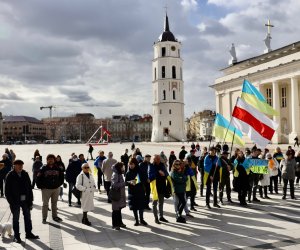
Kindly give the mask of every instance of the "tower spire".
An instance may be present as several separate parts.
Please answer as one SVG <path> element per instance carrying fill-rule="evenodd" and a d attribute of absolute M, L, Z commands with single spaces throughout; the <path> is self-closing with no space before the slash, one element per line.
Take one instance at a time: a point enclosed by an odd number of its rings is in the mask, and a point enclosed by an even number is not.
<path fill-rule="evenodd" d="M 169 28 L 169 23 L 167 14 L 167 10 L 166 9 L 166 13 L 164 27 L 164 31 L 170 31 Z"/>

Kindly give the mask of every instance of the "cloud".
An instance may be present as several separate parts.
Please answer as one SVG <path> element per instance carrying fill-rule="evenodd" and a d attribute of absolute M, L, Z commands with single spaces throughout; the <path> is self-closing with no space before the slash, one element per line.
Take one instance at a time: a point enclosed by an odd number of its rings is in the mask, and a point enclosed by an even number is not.
<path fill-rule="evenodd" d="M 196 0 L 182 0 L 180 4 L 181 4 L 184 10 L 185 11 L 195 10 L 194 11 L 197 9 L 198 4 Z"/>
<path fill-rule="evenodd" d="M 23 98 L 19 96 L 15 93 L 13 92 L 11 92 L 7 94 L 1 93 L 0 94 L 0 99 L 12 101 L 20 101 L 24 100 Z"/>

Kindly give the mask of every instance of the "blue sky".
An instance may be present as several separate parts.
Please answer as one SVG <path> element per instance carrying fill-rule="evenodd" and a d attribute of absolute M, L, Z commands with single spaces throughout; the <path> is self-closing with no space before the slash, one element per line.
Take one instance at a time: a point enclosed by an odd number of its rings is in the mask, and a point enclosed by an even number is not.
<path fill-rule="evenodd" d="M 62 105 L 54 111 L 54 115 L 70 115 L 80 112 L 92 112 L 97 117 L 109 117 L 114 114 L 152 114 L 151 63 L 153 56 L 153 42 L 157 40 L 163 29 L 165 0 L 84 0 L 53 0 L 49 1 L 31 0 L 24 1 L 2 0 L 0 4 L 0 111 L 5 115 L 28 115 L 40 118 L 49 116 L 47 110 L 40 111 L 39 106 Z M 275 26 L 272 32 L 272 47 L 275 49 L 299 40 L 299 18 L 300 0 L 168 0 L 168 13 L 171 31 L 182 43 L 183 72 L 185 85 L 185 115 L 190 116 L 193 112 L 215 107 L 214 91 L 208 87 L 221 73 L 219 69 L 226 67 L 230 56 L 227 50 L 232 43 L 236 43 L 238 61 L 263 53 L 266 30 L 264 25 L 269 17 Z"/>

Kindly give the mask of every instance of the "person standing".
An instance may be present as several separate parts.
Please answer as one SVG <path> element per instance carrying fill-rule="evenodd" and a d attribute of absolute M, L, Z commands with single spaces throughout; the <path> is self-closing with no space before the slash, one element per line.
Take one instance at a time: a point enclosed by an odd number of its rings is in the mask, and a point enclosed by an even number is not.
<path fill-rule="evenodd" d="M 168 160 L 165 154 L 164 155 L 164 151 L 161 151 L 160 154 L 160 156 L 161 164 L 162 162 L 167 170 L 168 164 Z"/>
<path fill-rule="evenodd" d="M 101 168 L 102 168 L 103 161 L 107 158 L 106 157 L 104 154 L 104 151 L 99 151 L 99 155 L 94 162 L 94 165 L 97 169 L 97 185 L 99 193 L 101 194 L 101 187 L 103 184 L 102 180 L 103 178 L 103 173 Z"/>
<path fill-rule="evenodd" d="M 5 178 L 9 171 L 10 172 L 12 169 L 12 163 L 7 153 L 4 153 L 2 156 L 2 161 L 1 159 L 0 164 L 4 167 L 0 167 L 0 181 L 1 197 L 5 196 L 4 195 L 3 182 L 5 182 Z"/>
<path fill-rule="evenodd" d="M 21 160 L 15 160 L 13 166 L 13 170 L 8 173 L 6 178 L 5 189 L 5 195 L 7 200 L 9 204 L 12 215 L 14 236 L 14 241 L 17 243 L 22 243 L 20 236 L 19 225 L 20 209 L 22 208 L 24 220 L 25 227 L 26 239 L 38 239 L 39 236 L 32 234 L 32 224 L 30 211 L 33 205 L 33 194 L 31 186 L 31 181 L 27 172 L 23 168 L 24 162 Z"/>
<path fill-rule="evenodd" d="M 126 174 L 125 182 L 127 183 L 128 187 L 128 201 L 129 209 L 133 211 L 135 220 L 135 224 L 133 225 L 137 226 L 141 224 L 140 223 L 143 225 L 149 225 L 144 221 L 143 212 L 144 214 L 145 202 L 145 192 L 140 177 L 140 172 L 139 168 L 136 164 L 135 166 L 135 161 L 130 161 L 128 167 L 129 165 L 128 171 Z"/>
<path fill-rule="evenodd" d="M 208 155 L 207 148 L 208 147 L 203 147 L 202 155 L 201 156 L 199 160 L 197 166 L 198 164 L 198 170 L 200 173 L 200 196 L 202 197 L 204 196 L 203 192 L 204 188 L 204 160 L 207 155 Z"/>
<path fill-rule="evenodd" d="M 281 171 L 282 169 L 283 188 L 283 194 L 282 199 L 286 199 L 287 191 L 287 186 L 289 182 L 290 188 L 290 193 L 291 199 L 295 199 L 294 190 L 294 182 L 295 178 L 296 166 L 297 166 L 296 161 L 293 155 L 290 151 L 287 151 L 286 154 L 286 158 L 281 161 L 280 165 Z"/>
<path fill-rule="evenodd" d="M 186 203 L 185 193 L 187 177 L 184 173 L 184 169 L 181 167 L 181 163 L 179 160 L 175 160 L 172 166 L 171 177 L 174 187 L 174 199 L 176 195 L 176 197 L 178 201 L 177 205 L 176 214 L 176 221 L 180 223 L 186 223 L 186 218 L 182 217 L 182 213 L 185 207 Z"/>
<path fill-rule="evenodd" d="M 13 163 L 16 159 L 16 155 L 12 149 L 9 150 L 11 156 L 11 160 Z"/>
<path fill-rule="evenodd" d="M 127 173 L 129 160 L 130 156 L 128 154 L 128 149 L 125 149 L 125 153 L 122 155 L 121 156 L 121 163 L 122 161 L 125 167 L 125 173 Z"/>
<path fill-rule="evenodd" d="M 182 145 L 181 150 L 179 154 L 179 160 L 183 160 L 182 161 L 184 160 L 187 153 L 186 149 L 185 151 L 185 146 L 183 146 Z"/>
<path fill-rule="evenodd" d="M 164 164 L 161 161 L 160 155 L 156 155 L 155 154 L 153 163 L 150 167 L 148 171 L 148 177 L 150 181 L 151 191 L 153 195 L 153 212 L 155 219 L 155 223 L 160 224 L 161 224 L 160 221 L 165 222 L 169 222 L 164 218 L 163 213 L 164 198 L 167 188 L 166 182 L 167 180 L 167 176 L 169 176 Z M 159 212 L 160 218 L 158 218 L 158 212 L 157 207 L 159 203 Z"/>
<path fill-rule="evenodd" d="M 77 177 L 76 180 L 76 187 L 80 192 L 81 190 L 81 207 L 83 211 L 82 224 L 84 224 L 90 226 L 91 222 L 88 220 L 87 213 L 93 210 L 94 210 L 94 193 L 96 190 L 95 182 L 92 174 L 91 173 L 90 168 L 88 163 L 85 163 L 81 165 L 82 171 Z"/>
<path fill-rule="evenodd" d="M 122 228 L 126 228 L 126 225 L 123 223 L 121 210 L 126 207 L 126 199 L 125 186 L 126 184 L 123 177 L 125 169 L 124 164 L 121 162 L 117 162 L 117 163 L 113 165 L 112 170 L 113 168 L 113 173 L 111 179 L 111 187 L 119 192 L 120 192 L 120 199 L 116 201 L 112 201 L 112 228 L 116 230 L 120 230 Z"/>
<path fill-rule="evenodd" d="M 274 183 L 274 187 L 276 194 L 278 194 L 278 184 L 281 184 L 281 170 L 279 167 L 278 172 L 278 176 L 275 176 L 271 177 L 270 182 L 270 191 L 273 191 L 273 184 L 276 180 L 277 178 L 277 185 Z M 277 147 L 274 154 L 273 153 L 273 158 L 275 158 L 280 165 L 281 160 L 285 158 L 284 157 L 280 147 Z M 277 186 L 277 188 L 275 187 Z M 277 190 L 277 193 L 276 191 Z"/>
<path fill-rule="evenodd" d="M 42 167 L 39 172 L 37 176 L 36 182 L 39 189 L 40 188 L 42 192 L 43 207 L 42 208 L 42 223 L 45 224 L 47 223 L 48 209 L 49 200 L 51 199 L 51 204 L 52 216 L 53 220 L 57 222 L 61 222 L 63 220 L 57 216 L 57 204 L 59 193 L 59 187 L 63 184 L 64 180 L 64 171 L 63 167 L 56 165 L 55 162 L 56 157 L 52 154 L 49 154 L 46 159 L 48 163 Z"/>
<path fill-rule="evenodd" d="M 250 187 L 248 191 L 248 201 L 250 204 L 252 195 L 253 195 L 253 202 L 260 202 L 260 201 L 256 196 L 258 187 L 259 177 L 260 179 L 260 174 L 254 173 L 250 170 L 249 177 L 249 185 Z M 259 156 L 261 152 L 261 150 L 253 146 L 251 156 L 250 155 L 249 159 L 259 159 Z"/>
<path fill-rule="evenodd" d="M 240 203 L 241 206 L 247 206 L 246 200 L 247 192 L 250 187 L 249 186 L 249 182 L 248 177 L 250 170 L 248 166 L 245 161 L 246 161 L 246 159 L 243 152 L 239 151 L 235 160 L 234 161 L 235 170 L 234 173 L 234 179 L 235 179 L 234 183 L 234 187 L 235 189 L 238 193 L 238 199 Z"/>
<path fill-rule="evenodd" d="M 118 162 L 114 159 L 113 158 L 113 153 L 111 152 L 108 153 L 108 158 L 104 160 L 102 164 L 102 169 L 101 167 L 104 177 L 104 187 L 107 193 L 107 198 L 109 195 L 109 193 L 111 185 L 111 180 L 113 172 L 113 171 L 112 167 Z M 108 198 L 107 202 L 110 203 L 111 203 L 111 200 Z"/>
<path fill-rule="evenodd" d="M 57 155 L 56 158 L 56 165 L 60 166 L 64 169 L 63 170 L 65 174 L 65 166 L 62 160 L 60 155 Z M 60 186 L 59 196 L 62 202 L 63 200 L 63 186 L 64 185 Z M 64 178 L 65 180 L 65 176 L 64 174 Z"/>
<path fill-rule="evenodd" d="M 88 153 L 90 156 L 92 161 L 93 159 L 94 161 L 93 156 L 92 154 L 94 149 L 92 145 L 90 143 L 89 145 Z M 87 157 L 87 161 L 89 158 L 90 157 Z"/>
<path fill-rule="evenodd" d="M 193 174 L 192 175 L 188 175 L 190 176 L 188 180 L 190 181 L 189 188 L 190 189 L 186 192 L 186 196 L 190 198 L 190 203 L 192 212 L 193 211 L 197 211 L 195 207 L 196 206 L 198 206 L 195 201 L 195 197 L 197 193 L 198 187 L 199 186 L 195 185 L 194 186 L 195 182 L 190 179 L 195 178 L 197 181 L 197 166 L 198 160 L 196 156 L 195 155 L 195 149 L 191 149 L 190 152 L 190 153 L 186 158 L 188 163 L 188 167 L 192 170 Z M 195 183 L 197 184 L 197 182 Z"/>
<path fill-rule="evenodd" d="M 33 164 L 32 169 L 33 174 L 32 185 L 32 189 L 34 189 L 36 182 L 37 175 L 43 165 L 42 161 L 40 160 L 40 156 L 36 156 L 36 158 Z"/>
<path fill-rule="evenodd" d="M 169 160 L 169 172 L 171 172 L 171 167 L 172 169 L 173 163 L 174 161 L 178 159 L 177 158 L 174 152 L 175 151 L 171 151 L 170 153 Z"/>
<path fill-rule="evenodd" d="M 227 201 L 230 203 L 234 203 L 233 202 L 231 199 L 231 189 L 230 176 L 230 172 L 232 169 L 232 164 L 231 164 L 229 159 L 228 158 L 229 152 L 227 151 L 222 151 L 221 157 L 219 158 L 218 163 L 217 163 L 220 169 L 220 176 L 219 195 L 219 199 L 221 204 L 223 204 L 223 196 L 224 188 L 226 188 Z"/>
<path fill-rule="evenodd" d="M 68 196 L 68 201 L 70 208 L 72 205 L 72 191 L 76 183 L 77 176 L 81 173 L 82 169 L 81 167 L 82 165 L 81 161 L 78 159 L 76 155 L 73 155 L 72 159 L 73 160 L 69 161 L 69 164 L 66 170 L 66 181 L 67 181 L 69 185 Z M 80 196 L 77 201 L 77 205 L 79 206 L 81 205 Z"/>
<path fill-rule="evenodd" d="M 294 139 L 295 143 L 294 142 L 294 147 L 297 145 L 299 148 L 299 141 L 298 143 L 299 140 L 297 135 Z"/>
<path fill-rule="evenodd" d="M 214 207 L 221 208 L 218 204 L 217 193 L 218 189 L 219 177 L 219 166 L 217 166 L 218 158 L 216 155 L 216 149 L 212 146 L 209 150 L 209 154 L 205 157 L 204 162 L 204 170 L 205 174 L 204 178 L 204 182 L 206 186 L 206 207 L 211 210 L 210 203 L 211 188 L 213 185 L 213 196 L 214 204 L 213 202 Z"/>
<path fill-rule="evenodd" d="M 142 161 L 139 165 L 140 179 L 142 183 L 143 187 L 145 191 L 145 201 L 144 208 L 148 210 L 151 210 L 150 206 L 149 208 L 150 199 L 150 195 L 151 191 L 150 186 L 150 181 L 148 178 L 148 169 L 150 169 L 152 164 L 151 163 L 151 155 L 147 154 L 146 154 L 143 163 Z"/>

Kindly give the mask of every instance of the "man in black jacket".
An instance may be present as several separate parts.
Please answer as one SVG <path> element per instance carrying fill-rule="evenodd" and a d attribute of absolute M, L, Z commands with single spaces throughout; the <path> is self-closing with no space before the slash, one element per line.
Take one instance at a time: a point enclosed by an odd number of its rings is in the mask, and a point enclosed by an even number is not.
<path fill-rule="evenodd" d="M 13 220 L 14 240 L 17 243 L 21 243 L 20 235 L 19 230 L 19 226 L 20 208 L 22 208 L 24 219 L 25 229 L 26 235 L 26 239 L 36 239 L 40 238 L 32 233 L 32 226 L 30 210 L 31 210 L 33 203 L 33 195 L 31 185 L 31 181 L 27 172 L 23 170 L 24 163 L 20 160 L 16 160 L 14 163 L 14 169 L 9 172 L 6 178 L 5 189 L 5 195 L 9 204 L 12 215 Z"/>
<path fill-rule="evenodd" d="M 143 185 L 145 193 L 145 209 L 150 210 L 152 209 L 149 207 L 150 199 L 150 195 L 151 191 L 150 186 L 150 181 L 148 178 L 148 170 L 151 166 L 152 164 L 150 163 L 151 157 L 151 155 L 147 154 L 146 153 L 144 160 L 144 161 L 139 164 L 140 174 L 140 179 Z"/>
<path fill-rule="evenodd" d="M 37 176 L 36 185 L 42 190 L 42 194 L 43 206 L 42 208 L 43 224 L 46 224 L 46 220 L 48 215 L 48 204 L 51 197 L 51 205 L 53 221 L 60 222 L 63 220 L 57 216 L 57 204 L 59 193 L 59 187 L 63 184 L 64 180 L 64 170 L 62 166 L 57 166 L 55 163 L 55 157 L 52 153 L 47 156 L 47 164 L 42 167 Z"/>

